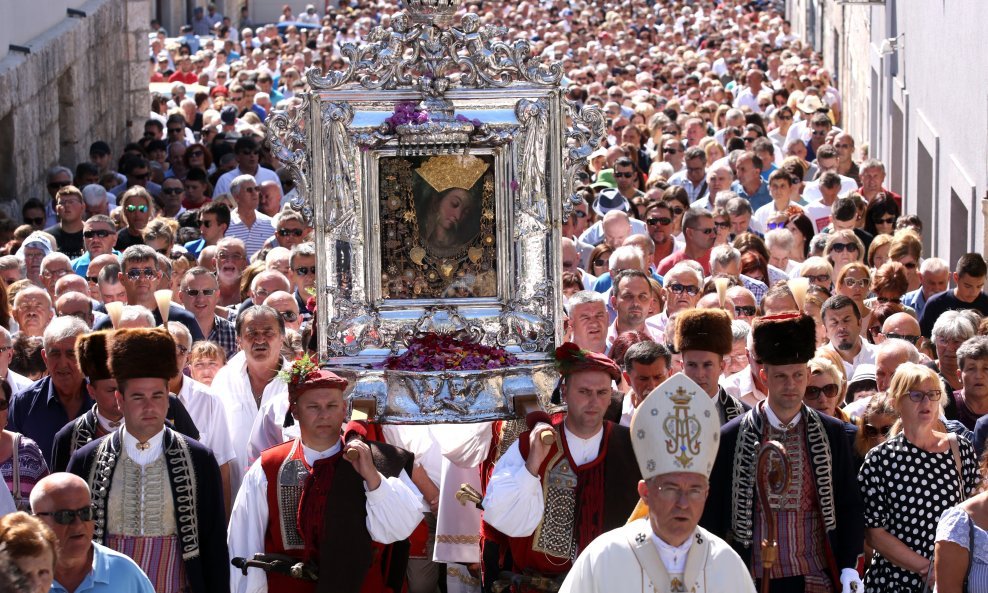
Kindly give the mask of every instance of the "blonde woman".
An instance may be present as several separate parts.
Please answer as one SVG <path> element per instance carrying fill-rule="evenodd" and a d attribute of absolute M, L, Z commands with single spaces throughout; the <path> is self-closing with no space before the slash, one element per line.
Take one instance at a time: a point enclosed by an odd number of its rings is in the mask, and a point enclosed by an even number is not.
<path fill-rule="evenodd" d="M 846 383 L 843 373 L 829 357 L 817 356 L 809 361 L 808 366 L 809 376 L 804 398 L 805 404 L 823 414 L 836 418 L 845 422 L 850 422 L 850 418 L 839 406 L 843 400 L 846 388 Z"/>
<path fill-rule="evenodd" d="M 865 575 L 865 592 L 872 593 L 895 591 L 899 593 L 921 593 L 926 583 L 933 585 L 934 577 L 931 565 L 937 522 L 944 511 L 966 499 L 979 485 L 981 478 L 973 445 L 965 439 L 959 439 L 952 433 L 943 432 L 939 419 L 944 395 L 940 381 L 932 369 L 912 363 L 905 363 L 895 371 L 888 390 L 888 396 L 900 418 L 901 430 L 868 453 L 858 475 L 863 502 L 866 542 L 875 549 L 875 559 Z"/>

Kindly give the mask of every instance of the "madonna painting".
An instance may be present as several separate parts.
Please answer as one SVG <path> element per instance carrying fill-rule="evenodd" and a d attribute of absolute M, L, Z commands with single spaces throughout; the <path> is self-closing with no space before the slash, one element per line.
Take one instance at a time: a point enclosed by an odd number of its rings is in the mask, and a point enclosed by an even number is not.
<path fill-rule="evenodd" d="M 382 233 L 382 289 L 386 298 L 458 298 L 496 296 L 493 186 L 493 157 L 458 154 L 423 157 L 393 157 L 382 159 L 381 167 Z"/>

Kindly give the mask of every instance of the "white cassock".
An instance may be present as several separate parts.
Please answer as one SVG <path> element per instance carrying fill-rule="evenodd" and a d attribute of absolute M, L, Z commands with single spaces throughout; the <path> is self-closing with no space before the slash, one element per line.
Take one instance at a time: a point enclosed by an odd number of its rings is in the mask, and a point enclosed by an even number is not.
<path fill-rule="evenodd" d="M 603 534 L 592 542 L 580 555 L 561 586 L 560 593 L 673 593 L 678 592 L 701 593 L 755 593 L 753 581 L 742 560 L 726 542 L 700 527 L 696 527 L 693 536 L 678 548 L 668 545 L 654 534 L 648 519 L 643 518 Z"/>
<path fill-rule="evenodd" d="M 236 459 L 230 473 L 231 488 L 232 496 L 235 496 L 246 471 L 253 461 L 248 454 L 248 444 L 258 411 L 248 377 L 246 356 L 241 352 L 230 360 L 216 375 L 211 386 L 212 391 L 220 395 L 226 409 L 227 420 L 229 429 L 228 433 L 233 445 Z M 274 399 L 283 398 L 287 401 L 287 383 L 276 377 L 265 386 L 262 393 L 261 406 Z"/>
<path fill-rule="evenodd" d="M 367 528 L 372 540 L 386 545 L 409 537 L 421 521 L 423 512 L 428 510 L 419 491 L 403 469 L 399 476 L 387 478 L 382 475 L 380 485 L 376 490 L 367 492 Z M 228 546 L 231 559 L 235 557 L 251 558 L 256 553 L 264 551 L 264 540 L 269 521 L 269 511 L 267 499 L 268 480 L 259 459 L 251 465 L 245 476 L 231 512 L 228 534 Z M 245 578 L 240 569 L 231 567 L 231 593 L 266 593 L 268 589 L 266 573 L 262 569 L 250 568 Z M 331 448 L 322 452 L 303 446 L 303 454 L 310 467 L 317 461 L 335 455 L 343 445 L 339 442 Z M 342 458 L 338 463 L 350 463 Z"/>
<path fill-rule="evenodd" d="M 176 395 L 191 416 L 199 432 L 199 442 L 208 447 L 212 452 L 219 467 L 237 458 L 230 436 L 226 410 L 222 402 L 209 387 L 187 376 L 183 376 L 182 386 Z"/>

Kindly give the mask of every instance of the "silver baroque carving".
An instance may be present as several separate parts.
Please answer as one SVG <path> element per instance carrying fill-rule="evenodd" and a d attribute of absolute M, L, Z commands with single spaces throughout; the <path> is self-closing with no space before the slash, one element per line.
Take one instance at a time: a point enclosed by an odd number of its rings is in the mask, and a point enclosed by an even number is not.
<path fill-rule="evenodd" d="M 290 202 L 292 208 L 302 213 L 306 220 L 312 220 L 312 209 L 308 200 L 311 190 L 310 179 L 310 165 L 306 123 L 310 106 L 311 99 L 309 94 L 300 94 L 300 101 L 288 110 L 275 111 L 268 121 L 267 138 L 274 154 L 287 168 L 296 184 L 297 194 Z"/>
<path fill-rule="evenodd" d="M 565 99 L 564 106 L 571 125 L 566 129 L 563 162 L 564 173 L 563 178 L 563 194 L 564 198 L 563 205 L 563 220 L 567 218 L 572 211 L 573 205 L 579 203 L 580 198 L 575 195 L 575 181 L 577 172 L 586 166 L 590 155 L 600 145 L 606 134 L 606 121 L 603 113 L 598 107 L 591 105 L 582 106 Z"/>

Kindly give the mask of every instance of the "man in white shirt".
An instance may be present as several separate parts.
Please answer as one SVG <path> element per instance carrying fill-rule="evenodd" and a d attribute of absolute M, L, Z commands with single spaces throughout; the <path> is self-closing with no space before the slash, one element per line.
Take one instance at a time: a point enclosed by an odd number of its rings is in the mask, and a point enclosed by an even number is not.
<path fill-rule="evenodd" d="M 846 377 L 852 377 L 857 366 L 861 364 L 875 364 L 875 347 L 861 337 L 861 315 L 855 303 L 848 297 L 841 295 L 835 295 L 823 303 L 821 313 L 829 341 L 822 348 L 830 350 L 838 354 L 842 358 Z"/>
<path fill-rule="evenodd" d="M 669 377 L 672 359 L 671 353 L 664 345 L 651 341 L 643 341 L 632 345 L 627 351 L 622 361 L 617 361 L 623 366 L 623 376 L 625 381 L 631 388 L 623 399 L 621 420 L 620 425 L 629 426 L 635 410 L 652 391 Z"/>

